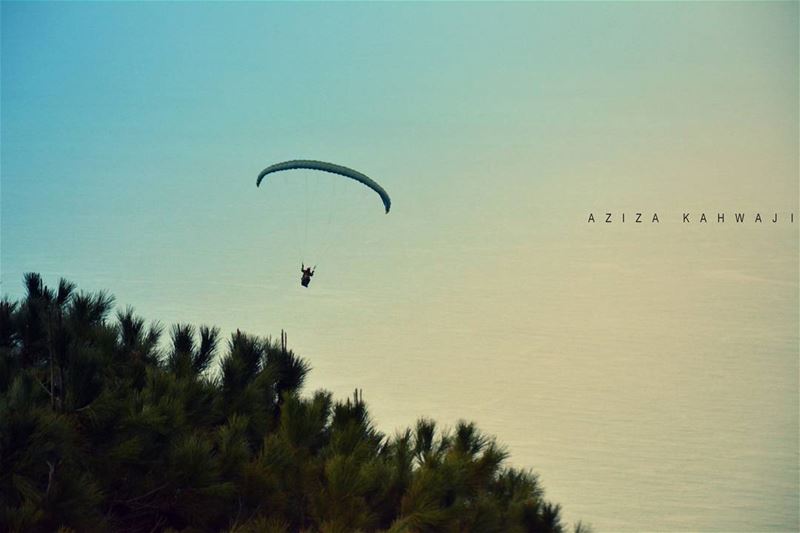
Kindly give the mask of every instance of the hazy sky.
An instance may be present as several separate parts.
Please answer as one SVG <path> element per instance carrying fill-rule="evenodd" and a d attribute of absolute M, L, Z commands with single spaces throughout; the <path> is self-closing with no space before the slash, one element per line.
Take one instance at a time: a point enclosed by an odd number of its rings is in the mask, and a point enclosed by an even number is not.
<path fill-rule="evenodd" d="M 19 298 L 23 271 L 41 271 L 51 284 L 64 275 L 85 289 L 108 289 L 147 318 L 212 324 L 269 336 L 287 328 L 291 345 L 312 362 L 311 386 L 331 388 L 339 397 L 361 386 L 381 428 L 388 431 L 428 414 L 450 425 L 459 417 L 474 419 L 510 446 L 513 461 L 540 471 L 550 495 L 575 515 L 610 529 L 655 523 L 663 528 L 729 524 L 713 511 L 729 503 L 730 524 L 762 524 L 741 502 L 764 498 L 763 512 L 780 515 L 779 526 L 797 522 L 798 182 L 798 3 L 259 3 L 2 3 L 0 266 L 1 293 Z M 384 215 L 379 199 L 354 183 L 306 172 L 285 173 L 256 190 L 255 177 L 268 163 L 297 158 L 329 160 L 356 168 L 377 179 L 393 197 L 392 213 Z M 586 224 L 588 212 L 658 212 L 660 224 Z M 665 454 L 687 458 L 655 486 L 647 466 Z M 729 214 L 725 225 L 681 225 L 683 211 Z M 731 224 L 734 211 L 784 217 L 778 225 Z M 767 488 L 760 494 L 726 492 L 743 471 Z M 299 260 L 320 265 L 310 290 L 299 287 Z M 705 511 L 688 512 L 682 490 L 701 501 Z M 663 522 L 650 520 L 656 500 L 665 508 Z M 613 455 L 629 445 L 638 464 Z M 703 468 L 675 479 L 698 456 Z M 619 488 L 618 507 L 602 499 Z M 741 466 L 748 452 L 760 458 Z M 666 451 L 653 443 L 676 442 Z"/>
<path fill-rule="evenodd" d="M 743 210 L 790 211 L 797 207 L 797 3 L 613 4 L 436 4 L 2 3 L 2 280 L 5 290 L 16 295 L 21 272 L 30 269 L 64 273 L 93 284 L 100 273 L 119 291 L 119 282 L 132 279 L 169 284 L 226 279 L 283 286 L 287 245 L 297 263 L 297 240 L 325 241 L 327 235 L 304 231 L 306 208 L 326 222 L 328 185 L 307 189 L 307 176 L 277 180 L 278 190 L 255 190 L 254 177 L 267 163 L 294 158 L 328 159 L 355 167 L 377 178 L 394 197 L 393 215 L 381 218 L 374 202 L 362 215 L 351 215 L 367 201 L 361 190 L 334 183 L 336 213 L 350 213 L 348 224 L 370 226 L 333 249 L 345 255 L 383 252 L 401 255 L 378 265 L 332 262 L 326 268 L 347 268 L 361 284 L 366 272 L 380 270 L 375 282 L 420 275 L 407 247 L 431 249 L 443 254 L 434 260 L 451 263 L 443 248 L 531 241 L 562 242 L 589 211 L 620 210 Z M 275 207 L 298 211 L 294 226 L 272 216 Z M 343 284 L 330 273 L 328 286 Z"/>

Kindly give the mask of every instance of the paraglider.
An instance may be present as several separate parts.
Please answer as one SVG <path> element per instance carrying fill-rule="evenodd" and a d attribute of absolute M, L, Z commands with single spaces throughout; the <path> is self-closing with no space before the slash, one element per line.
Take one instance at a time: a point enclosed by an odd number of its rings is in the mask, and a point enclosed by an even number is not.
<path fill-rule="evenodd" d="M 307 288 L 310 282 L 316 268 L 306 267 L 301 262 L 301 271 L 302 275 L 301 280 L 301 285 Z"/>
<path fill-rule="evenodd" d="M 317 170 L 340 175 L 354 180 L 361 183 L 376 192 L 380 196 L 386 211 L 387 215 L 391 206 L 391 200 L 388 194 L 379 184 L 369 177 L 364 174 L 350 168 L 335 164 L 321 161 L 311 160 L 292 160 L 274 164 L 266 168 L 259 173 L 256 184 L 259 186 L 264 178 L 269 174 L 285 170 L 304 169 Z"/>
<path fill-rule="evenodd" d="M 390 210 L 391 200 L 385 189 L 371 178 L 360 172 L 344 166 L 316 160 L 290 160 L 270 165 L 259 173 L 256 184 L 259 188 L 264 179 L 270 174 L 287 170 L 307 169 L 327 172 L 348 178 L 362 184 L 376 193 L 380 198 L 387 214 Z M 301 285 L 307 289 L 317 267 L 306 267 L 301 260 Z M 308 217 L 306 213 L 306 228 L 308 224 Z"/>

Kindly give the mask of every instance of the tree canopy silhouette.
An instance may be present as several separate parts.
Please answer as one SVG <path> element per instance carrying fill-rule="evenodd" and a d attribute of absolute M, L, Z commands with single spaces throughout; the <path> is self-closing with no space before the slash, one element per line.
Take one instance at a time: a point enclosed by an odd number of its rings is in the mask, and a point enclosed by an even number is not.
<path fill-rule="evenodd" d="M 163 326 L 147 322 L 128 307 L 112 316 L 115 300 L 107 292 L 77 292 L 73 284 L 61 279 L 56 289 L 45 286 L 40 276 L 32 273 L 24 277 L 27 295 L 19 301 L 0 301 L 0 531 L 221 531 L 238 532 L 291 531 L 351 532 L 355 531 L 564 532 L 559 506 L 546 501 L 535 474 L 505 466 L 507 451 L 468 422 L 459 422 L 452 431 L 441 431 L 432 420 L 420 420 L 415 427 L 388 437 L 374 427 L 361 395 L 336 402 L 328 391 L 300 394 L 310 366 L 282 343 L 236 331 L 221 352 L 219 329 L 180 324 L 171 327 L 165 340 Z"/>

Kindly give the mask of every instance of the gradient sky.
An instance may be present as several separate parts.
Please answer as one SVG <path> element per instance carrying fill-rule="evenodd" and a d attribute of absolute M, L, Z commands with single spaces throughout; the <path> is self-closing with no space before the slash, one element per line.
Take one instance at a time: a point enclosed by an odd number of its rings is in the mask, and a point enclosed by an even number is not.
<path fill-rule="evenodd" d="M 269 336 L 286 327 L 291 344 L 315 366 L 309 384 L 344 395 L 361 386 L 381 428 L 390 431 L 426 414 L 451 424 L 459 417 L 474 419 L 509 445 L 515 462 L 541 471 L 549 494 L 573 515 L 610 529 L 657 524 L 663 528 L 763 523 L 737 503 L 761 498 L 780 526 L 797 524 L 798 180 L 798 3 L 225 3 L 2 3 L 0 291 L 19 298 L 23 271 L 39 271 L 52 283 L 63 275 L 87 290 L 106 288 L 149 319 L 212 324 Z M 256 190 L 255 177 L 268 163 L 297 158 L 331 160 L 374 176 L 393 196 L 392 213 L 384 215 L 378 198 L 352 184 L 310 173 L 289 173 Z M 667 451 L 681 458 L 708 457 L 707 468 L 653 487 L 646 465 L 667 452 L 652 444 L 684 430 L 701 435 Z M 795 214 L 795 224 L 682 226 L 681 212 L 755 212 Z M 586 225 L 587 214 L 609 211 L 660 213 L 659 225 Z M 771 480 L 761 494 L 731 493 L 743 453 L 760 457 L 744 470 L 755 480 Z M 299 288 L 299 260 L 321 265 L 310 291 Z M 655 509 L 630 503 L 649 486 L 665 508 L 661 523 Z M 730 375 L 692 366 L 705 356 L 724 367 L 731 356 L 740 372 Z M 593 442 L 611 451 L 634 445 L 635 466 L 591 447 Z M 681 491 L 694 489 L 702 503 L 706 510 L 688 512 Z M 742 444 L 716 464 L 731 430 Z M 726 522 L 712 510 L 737 501 Z M 599 479 L 618 484 L 620 499 L 604 500 L 611 491 Z M 639 431 L 650 436 L 624 443 L 615 439 Z M 669 522 L 682 513 L 692 523 Z"/>
<path fill-rule="evenodd" d="M 382 249 L 484 239 L 563 239 L 568 228 L 591 210 L 754 209 L 789 211 L 797 206 L 797 4 L 503 4 L 391 4 L 3 3 L 2 31 L 2 282 L 13 294 L 21 272 L 29 268 L 78 275 L 91 269 L 118 280 L 132 277 L 131 260 L 166 282 L 198 276 L 203 280 L 229 273 L 236 278 L 275 280 L 276 270 L 265 274 L 264 251 L 283 256 L 280 227 L 264 211 L 265 193 L 253 189 L 253 176 L 270 162 L 300 157 L 339 161 L 379 178 L 394 197 L 396 216 L 364 218 L 381 229 L 364 237 Z M 281 181 L 280 206 L 305 208 L 305 190 Z M 400 277 L 416 267 L 392 261 Z M 232 268 L 228 256 L 235 252 L 242 262 Z M 355 192 L 340 199 L 361 205 Z M 364 253 L 364 247 L 353 246 L 347 253 Z"/>

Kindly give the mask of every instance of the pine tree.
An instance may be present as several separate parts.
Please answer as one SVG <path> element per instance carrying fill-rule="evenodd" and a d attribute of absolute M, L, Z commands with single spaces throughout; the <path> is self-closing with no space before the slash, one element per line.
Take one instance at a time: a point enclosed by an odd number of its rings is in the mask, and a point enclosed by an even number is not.
<path fill-rule="evenodd" d="M 174 325 L 165 339 L 160 323 L 148 323 L 129 307 L 109 319 L 115 300 L 107 293 L 78 293 L 72 283 L 62 279 L 54 290 L 47 287 L 38 274 L 25 275 L 26 296 L 19 301 L 0 300 L 0 531 L 214 531 L 247 532 L 314 531 L 329 532 L 384 531 L 564 532 L 559 506 L 546 501 L 535 474 L 504 466 L 508 452 L 471 423 L 459 422 L 452 431 L 440 431 L 433 421 L 421 419 L 415 427 L 388 437 L 375 428 L 360 392 L 341 402 L 324 390 L 305 395 L 302 389 L 311 366 L 287 347 L 283 332 L 280 342 L 236 331 L 228 341 L 225 352 L 220 354 L 220 331 L 210 326 Z M 586 533 L 589 528 L 579 522 L 574 531 Z"/>

